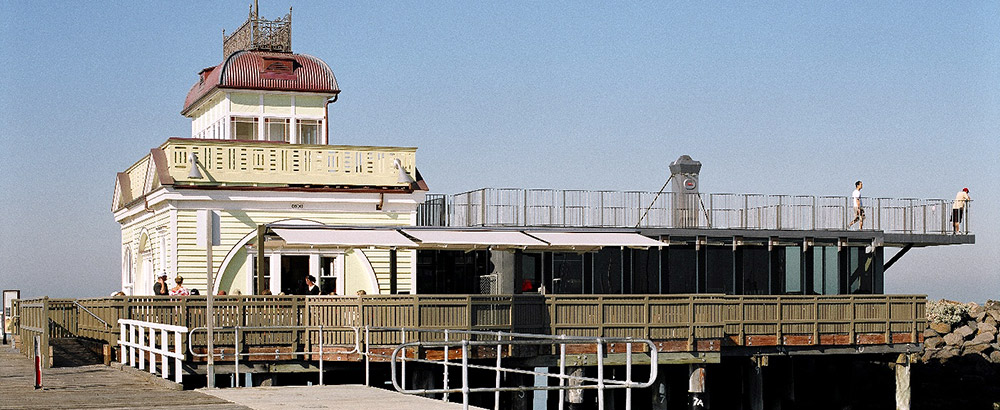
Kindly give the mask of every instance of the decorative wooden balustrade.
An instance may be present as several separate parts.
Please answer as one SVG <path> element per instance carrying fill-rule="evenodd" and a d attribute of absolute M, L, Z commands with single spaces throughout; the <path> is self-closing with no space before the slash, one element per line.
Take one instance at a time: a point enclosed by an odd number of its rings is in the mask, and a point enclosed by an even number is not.
<path fill-rule="evenodd" d="M 119 175 L 113 210 L 118 209 L 163 185 L 249 186 L 256 187 L 328 187 L 362 189 L 374 188 L 405 189 L 412 187 L 409 181 L 401 182 L 397 163 L 412 177 L 416 176 L 415 147 L 386 147 L 292 144 L 277 142 L 171 138 Z M 192 157 L 193 153 L 200 177 L 192 178 Z"/>
<path fill-rule="evenodd" d="M 926 296 L 908 295 L 818 296 L 735 296 L 707 294 L 695 295 L 394 295 L 354 297 L 257 296 L 222 296 L 215 298 L 216 327 L 242 327 L 240 339 L 250 352 L 272 353 L 267 360 L 291 360 L 279 353 L 313 349 L 319 340 L 317 326 L 324 326 L 323 336 L 326 346 L 352 346 L 355 342 L 355 332 L 350 328 L 379 327 L 497 331 L 578 336 L 647 338 L 656 342 L 659 350 L 669 352 L 717 352 L 728 347 L 799 346 L 840 346 L 917 343 L 926 327 L 925 310 Z M 119 327 L 104 324 L 129 319 L 195 328 L 205 326 L 205 296 L 197 297 L 126 297 L 72 300 L 56 299 L 21 300 L 15 306 L 19 315 L 18 333 L 23 340 L 48 333 L 47 338 L 75 336 L 105 341 L 113 346 L 118 345 Z M 369 345 L 392 346 L 408 341 L 439 341 L 443 333 L 400 332 L 383 330 L 371 332 Z M 233 352 L 235 333 L 219 332 L 216 342 L 222 352 Z M 204 351 L 205 333 L 192 332 L 193 351 Z M 299 326 L 313 329 L 253 330 L 255 326 Z M 22 352 L 29 351 L 22 342 Z"/>

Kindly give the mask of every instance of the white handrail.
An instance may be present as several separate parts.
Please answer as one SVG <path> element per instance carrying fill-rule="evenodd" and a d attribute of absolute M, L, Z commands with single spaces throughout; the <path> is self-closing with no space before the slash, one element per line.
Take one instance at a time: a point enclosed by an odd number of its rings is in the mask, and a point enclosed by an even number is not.
<path fill-rule="evenodd" d="M 167 379 L 170 372 L 169 358 L 174 358 L 174 380 L 177 384 L 182 382 L 182 361 L 185 357 L 182 346 L 182 334 L 188 334 L 188 327 L 125 319 L 119 319 L 118 323 L 120 327 L 119 343 L 121 355 L 121 364 L 136 367 L 136 357 L 138 352 L 138 369 L 144 369 L 145 359 L 149 358 L 149 372 L 156 374 L 156 359 L 154 355 L 160 355 L 161 361 L 161 377 Z M 173 333 L 173 351 L 170 350 L 170 340 L 167 332 Z M 157 334 L 159 334 L 160 346 L 156 347 Z M 146 337 L 148 331 L 148 344 Z"/>

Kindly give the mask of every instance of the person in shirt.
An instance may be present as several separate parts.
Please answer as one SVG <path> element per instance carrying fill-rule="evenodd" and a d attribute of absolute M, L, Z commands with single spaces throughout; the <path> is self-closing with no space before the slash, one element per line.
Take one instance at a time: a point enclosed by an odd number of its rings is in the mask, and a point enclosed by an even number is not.
<path fill-rule="evenodd" d="M 192 293 L 189 290 L 183 287 L 183 277 L 178 275 L 175 279 L 176 286 L 170 290 L 169 294 L 172 296 L 188 296 Z"/>
<path fill-rule="evenodd" d="M 166 282 L 167 276 L 166 272 L 161 272 L 158 277 L 156 282 L 153 286 L 153 291 L 154 295 L 159 296 L 164 296 L 169 295 L 169 287 Z"/>
<path fill-rule="evenodd" d="M 305 280 L 304 278 L 305 284 L 305 289 L 303 293 L 307 295 L 319 295 L 321 292 L 319 286 L 315 282 L 315 277 L 311 275 L 306 275 Z"/>
<path fill-rule="evenodd" d="M 960 225 L 968 203 L 971 199 L 969 195 L 969 189 L 967 187 L 957 193 L 952 210 L 952 220 L 954 227 L 953 233 L 958 233 L 960 229 Z"/>
<path fill-rule="evenodd" d="M 848 228 L 850 228 L 855 222 L 860 222 L 859 226 L 859 230 L 863 230 L 863 226 L 865 217 L 864 210 L 862 206 L 861 194 L 861 190 L 863 186 L 862 181 L 858 180 L 855 184 L 856 189 L 852 192 L 852 203 L 854 210 L 855 214 L 855 218 L 849 223 Z"/>

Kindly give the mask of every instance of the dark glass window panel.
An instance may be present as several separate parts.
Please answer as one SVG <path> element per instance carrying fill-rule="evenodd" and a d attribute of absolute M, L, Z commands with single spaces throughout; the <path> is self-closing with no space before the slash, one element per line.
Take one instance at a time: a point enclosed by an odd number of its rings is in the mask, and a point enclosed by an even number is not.
<path fill-rule="evenodd" d="M 706 251 L 707 253 L 707 266 L 706 291 L 709 293 L 722 293 L 733 294 L 733 262 L 734 258 L 732 248 L 728 246 L 709 246 Z"/>
<path fill-rule="evenodd" d="M 583 255 L 574 253 L 553 253 L 552 278 L 551 292 L 559 294 L 579 294 L 583 293 Z"/>
<path fill-rule="evenodd" d="M 743 294 L 752 295 L 765 295 L 770 294 L 769 276 L 770 262 L 770 256 L 767 247 L 761 246 L 745 246 L 740 248 L 743 254 L 743 261 L 741 269 L 743 286 Z"/>
<path fill-rule="evenodd" d="M 695 293 L 697 289 L 696 277 L 697 271 L 697 255 L 694 245 L 679 245 L 675 246 L 670 246 L 664 251 L 669 254 L 667 259 L 668 263 L 667 275 L 669 276 L 668 283 L 668 293 Z"/>
<path fill-rule="evenodd" d="M 594 271 L 595 293 L 600 294 L 618 294 L 622 293 L 622 253 L 620 249 L 616 248 L 603 248 L 594 255 Z"/>

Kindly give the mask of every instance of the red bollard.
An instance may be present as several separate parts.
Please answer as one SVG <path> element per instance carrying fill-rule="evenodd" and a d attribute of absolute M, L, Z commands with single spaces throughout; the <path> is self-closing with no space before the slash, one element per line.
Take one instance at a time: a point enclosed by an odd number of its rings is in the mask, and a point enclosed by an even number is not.
<path fill-rule="evenodd" d="M 41 366 L 42 362 L 40 340 L 40 336 L 35 336 L 34 341 L 34 351 L 35 355 L 34 359 L 35 369 L 35 389 L 41 389 Z"/>

